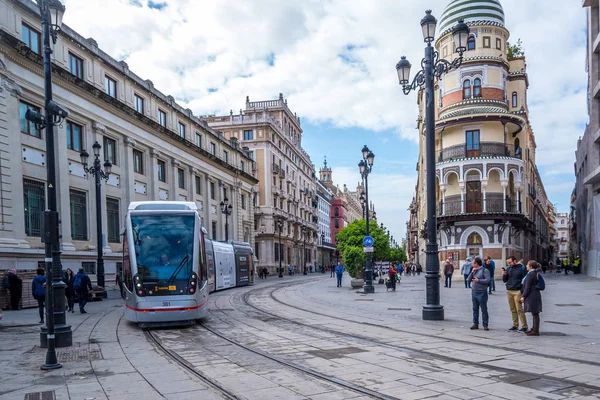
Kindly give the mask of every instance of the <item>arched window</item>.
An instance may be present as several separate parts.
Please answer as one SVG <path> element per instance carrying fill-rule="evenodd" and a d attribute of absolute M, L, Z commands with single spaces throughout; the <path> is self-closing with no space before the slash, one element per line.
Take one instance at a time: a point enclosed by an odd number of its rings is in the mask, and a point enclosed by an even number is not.
<path fill-rule="evenodd" d="M 467 240 L 467 244 L 470 245 L 481 245 L 482 243 L 482 239 L 480 235 L 476 232 L 474 232 L 470 234 Z"/>
<path fill-rule="evenodd" d="M 517 92 L 513 92 L 512 95 L 512 107 L 515 108 L 518 106 L 518 97 Z"/>
<path fill-rule="evenodd" d="M 481 97 L 482 93 L 481 92 L 481 79 L 477 78 L 474 80 L 473 91 L 473 96 L 474 98 L 478 98 Z"/>
<path fill-rule="evenodd" d="M 465 80 L 463 84 L 463 99 L 470 99 L 471 97 L 471 84 L 470 80 Z"/>
<path fill-rule="evenodd" d="M 519 138 L 515 138 L 514 143 L 514 147 L 515 155 L 517 158 L 521 158 L 522 150 L 520 147 L 520 142 Z"/>
<path fill-rule="evenodd" d="M 565 220 L 563 218 L 561 221 L 561 224 L 565 225 L 563 224 L 565 224 Z"/>
<path fill-rule="evenodd" d="M 339 220 L 335 219 L 337 220 L 334 220 L 334 226 L 336 229 L 339 228 Z"/>
<path fill-rule="evenodd" d="M 470 36 L 467 43 L 467 50 L 474 50 L 476 49 L 476 45 L 475 38 L 474 36 Z"/>
<path fill-rule="evenodd" d="M 335 217 L 339 217 L 339 208 L 336 207 L 334 210 L 334 215 Z"/>

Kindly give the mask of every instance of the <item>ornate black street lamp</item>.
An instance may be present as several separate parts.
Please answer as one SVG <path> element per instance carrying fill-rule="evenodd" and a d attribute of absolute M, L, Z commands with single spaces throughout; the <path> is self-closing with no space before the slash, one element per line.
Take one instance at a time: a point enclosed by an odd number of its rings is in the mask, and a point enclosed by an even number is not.
<path fill-rule="evenodd" d="M 232 213 L 232 205 L 228 203 L 228 198 L 226 197 L 223 199 L 225 200 L 220 202 L 221 211 L 225 216 L 225 241 L 228 242 L 228 218 Z"/>
<path fill-rule="evenodd" d="M 427 45 L 425 49 L 425 56 L 421 63 L 423 69 L 418 72 L 413 81 L 409 84 L 411 63 L 403 56 L 396 66 L 399 82 L 405 95 L 414 90 L 421 90 L 425 84 L 426 124 L 426 183 L 427 203 L 427 225 L 426 276 L 426 303 L 423 307 L 422 315 L 424 320 L 444 320 L 444 309 L 440 302 L 439 272 L 438 246 L 436 237 L 437 223 L 436 217 L 435 160 L 435 125 L 434 78 L 440 79 L 442 75 L 460 66 L 463 60 L 462 56 L 466 48 L 469 32 L 468 26 L 461 19 L 452 30 L 453 44 L 459 56 L 451 62 L 439 58 L 439 54 L 431 44 L 433 42 L 437 21 L 431 14 L 431 10 L 427 10 L 426 15 L 421 21 L 424 40 Z"/>
<path fill-rule="evenodd" d="M 281 218 L 278 218 L 276 223 L 277 225 L 279 236 L 279 278 L 283 278 L 282 259 L 283 255 L 281 249 L 282 251 L 281 242 L 281 235 L 283 226 L 283 222 Z"/>
<path fill-rule="evenodd" d="M 366 219 L 365 214 L 366 210 L 365 205 L 365 198 L 364 193 L 365 192 L 361 191 L 359 201 L 360 199 L 361 207 L 362 207 L 363 219 Z"/>
<path fill-rule="evenodd" d="M 47 280 L 46 291 L 45 301 L 46 307 L 46 326 L 41 328 L 40 337 L 41 347 L 47 347 L 46 359 L 41 369 L 45 370 L 56 369 L 63 367 L 58 362 L 55 347 L 72 346 L 72 333 L 70 325 L 66 325 L 65 294 L 65 285 L 62 281 L 62 270 L 60 246 L 59 219 L 57 208 L 55 159 L 55 145 L 54 126 L 61 124 L 63 119 L 68 116 L 68 111 L 52 100 L 52 72 L 50 39 L 56 45 L 57 33 L 61 28 L 65 7 L 59 0 L 38 0 L 42 22 L 45 105 L 45 115 L 32 110 L 27 110 L 25 118 L 34 124 L 39 131 L 46 129 L 47 186 L 47 206 L 44 212 L 44 234 L 41 241 L 45 244 L 45 256 L 44 260 Z"/>
<path fill-rule="evenodd" d="M 306 227 L 304 226 L 303 225 L 301 229 L 303 240 L 303 258 L 302 256 L 303 263 L 303 275 L 307 275 L 306 260 L 305 241 L 306 243 Z"/>
<path fill-rule="evenodd" d="M 365 145 L 362 150 L 363 159 L 358 164 L 360 173 L 365 183 L 365 206 L 366 236 L 370 236 L 369 215 L 368 207 L 369 203 L 368 190 L 368 177 L 372 170 L 375 155 L 371 152 L 367 146 Z M 371 262 L 371 253 L 366 253 L 365 283 L 363 287 L 364 293 L 374 293 L 374 289 L 372 277 L 373 273 Z"/>
<path fill-rule="evenodd" d="M 106 180 L 107 181 L 111 172 L 112 164 L 106 160 L 104 164 L 104 170 L 101 169 L 100 155 L 101 145 L 96 141 L 92 147 L 93 149 L 94 159 L 92 167 L 88 167 L 89 154 L 84 149 L 80 154 L 81 162 L 86 173 L 94 176 L 95 178 L 96 203 L 97 235 L 97 284 L 101 287 L 105 288 L 105 275 L 103 253 L 102 228 L 101 186 L 101 181 Z"/>

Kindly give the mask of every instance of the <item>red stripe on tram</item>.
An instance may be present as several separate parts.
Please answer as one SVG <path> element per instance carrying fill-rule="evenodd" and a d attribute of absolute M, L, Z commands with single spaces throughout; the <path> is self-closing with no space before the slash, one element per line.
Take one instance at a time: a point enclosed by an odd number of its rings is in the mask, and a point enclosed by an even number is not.
<path fill-rule="evenodd" d="M 180 311 L 189 311 L 197 309 L 203 306 L 207 303 L 208 299 L 208 297 L 204 302 L 199 305 L 195 306 L 188 307 L 168 308 L 158 308 L 146 309 L 136 308 L 126 304 L 125 305 L 127 308 L 132 310 L 136 312 L 159 312 Z"/>

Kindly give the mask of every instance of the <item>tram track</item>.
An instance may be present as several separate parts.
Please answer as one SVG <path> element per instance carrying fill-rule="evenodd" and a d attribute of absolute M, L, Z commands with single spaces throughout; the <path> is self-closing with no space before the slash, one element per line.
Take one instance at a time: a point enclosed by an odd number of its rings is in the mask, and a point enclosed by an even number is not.
<path fill-rule="evenodd" d="M 388 344 L 363 335 L 355 334 L 298 321 L 261 308 L 251 303 L 250 297 L 255 294 L 266 290 L 270 299 L 277 303 L 296 310 L 350 323 L 370 326 L 399 333 L 415 334 L 415 333 L 373 323 L 356 321 L 346 318 L 333 316 L 313 310 L 308 310 L 277 299 L 275 292 L 295 285 L 291 284 L 284 287 L 259 288 L 244 293 L 241 297 L 243 304 L 267 316 L 296 325 L 319 331 L 362 343 L 414 354 L 452 363 L 459 362 L 475 366 L 479 368 L 484 368 L 506 374 L 515 373 L 514 369 L 506 368 L 466 359 L 443 355 L 436 350 L 429 352 L 424 350 Z M 531 371 L 526 372 L 533 377 L 547 379 L 600 392 L 600 385 L 591 385 L 563 378 L 551 378 L 542 373 Z M 435 335 L 419 334 L 421 336 L 447 340 L 451 342 L 474 344 L 473 342 L 458 339 L 444 338 Z M 568 361 L 584 365 L 600 366 L 600 363 L 584 361 L 578 359 L 559 357 L 564 361 Z M 518 350 L 519 353 L 540 357 L 547 357 L 536 352 L 524 350 Z M 501 346 L 486 344 L 486 346 L 500 350 L 515 352 L 515 350 Z"/>
<path fill-rule="evenodd" d="M 149 329 L 144 329 L 144 333 L 147 339 L 153 344 L 168 358 L 174 362 L 186 371 L 199 379 L 203 383 L 216 391 L 226 399 L 231 400 L 239 400 L 243 399 L 234 393 L 228 390 L 210 378 L 206 376 L 176 352 L 166 347 L 156 335 Z"/>

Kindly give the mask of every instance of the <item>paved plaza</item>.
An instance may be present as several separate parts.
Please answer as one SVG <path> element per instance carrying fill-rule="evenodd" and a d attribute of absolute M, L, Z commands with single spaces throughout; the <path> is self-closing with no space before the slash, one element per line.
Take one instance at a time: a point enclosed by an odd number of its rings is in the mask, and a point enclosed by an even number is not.
<path fill-rule="evenodd" d="M 74 346 L 58 350 L 63 369 L 41 372 L 46 350 L 40 348 L 36 309 L 6 312 L 0 326 L 0 399 L 23 399 L 31 393 L 53 392 L 56 399 L 315 399 L 481 399 L 537 399 L 600 398 L 600 282 L 583 276 L 547 274 L 540 338 L 506 331 L 512 323 L 502 282 L 489 300 L 491 331 L 470 331 L 471 311 L 470 292 L 460 279 L 455 280 L 452 288 L 440 288 L 447 320 L 440 322 L 421 321 L 421 308 L 425 298 L 425 275 L 403 277 L 396 292 L 386 292 L 384 285 L 377 285 L 375 295 L 365 295 L 349 288 L 349 277 L 344 276 L 344 287 L 338 289 L 328 274 L 310 274 L 278 279 L 258 280 L 254 286 L 215 293 L 210 297 L 209 316 L 203 323 L 187 328 L 159 329 L 146 332 L 125 321 L 118 291 L 110 291 L 108 300 L 89 304 L 87 315 L 69 314 Z"/>

